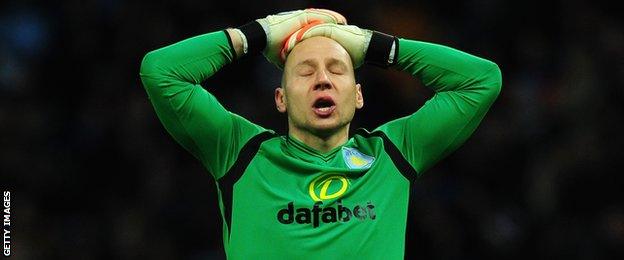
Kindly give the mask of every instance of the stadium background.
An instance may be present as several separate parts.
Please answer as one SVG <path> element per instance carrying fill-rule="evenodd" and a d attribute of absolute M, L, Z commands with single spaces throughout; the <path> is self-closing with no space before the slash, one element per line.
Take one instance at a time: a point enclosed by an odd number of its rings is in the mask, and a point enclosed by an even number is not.
<path fill-rule="evenodd" d="M 622 172 L 624 73 L 624 29 L 615 7 L 594 1 L 497 1 L 493 0 L 439 1 L 283 1 L 274 2 L 234 1 L 217 2 L 190 0 L 142 2 L 114 0 L 68 1 L 1 1 L 0 15 L 0 188 L 12 190 L 12 251 L 16 259 L 222 259 L 221 228 L 215 186 L 209 174 L 167 134 L 158 121 L 137 76 L 141 57 L 148 51 L 188 37 L 241 24 L 276 12 L 311 7 L 326 7 L 343 13 L 351 24 L 409 38 L 444 44 L 493 60 L 502 68 L 504 83 L 502 93 L 472 138 L 459 150 L 430 170 L 412 190 L 418 201 L 414 220 L 417 253 L 423 259 L 603 259 L 622 257 L 624 248 L 624 179 Z M 280 72 L 258 55 L 229 66 L 205 83 L 227 108 L 264 126 L 285 134 L 286 118 L 275 111 L 271 92 L 279 82 Z M 352 126 L 373 128 L 386 121 L 415 111 L 432 94 L 408 75 L 396 71 L 365 67 L 356 73 L 363 86 L 366 105 L 356 116 Z"/>

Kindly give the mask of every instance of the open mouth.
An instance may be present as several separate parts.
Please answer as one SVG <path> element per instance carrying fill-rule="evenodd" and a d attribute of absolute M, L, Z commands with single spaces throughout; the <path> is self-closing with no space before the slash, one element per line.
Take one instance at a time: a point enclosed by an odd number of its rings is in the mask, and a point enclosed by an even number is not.
<path fill-rule="evenodd" d="M 328 117 L 332 114 L 336 107 L 335 103 L 331 97 L 320 97 L 315 101 L 313 105 L 313 109 L 316 115 L 323 118 Z"/>

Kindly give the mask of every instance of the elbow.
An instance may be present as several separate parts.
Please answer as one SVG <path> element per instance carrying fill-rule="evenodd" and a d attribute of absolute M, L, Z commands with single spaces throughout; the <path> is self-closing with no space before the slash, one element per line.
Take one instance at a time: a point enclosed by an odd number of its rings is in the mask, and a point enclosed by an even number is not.
<path fill-rule="evenodd" d="M 140 66 L 140 70 L 139 74 L 145 90 L 149 92 L 159 88 L 159 86 L 162 86 L 163 81 L 166 77 L 166 70 L 163 69 L 162 60 L 163 60 L 162 55 L 157 52 L 159 51 L 151 51 L 144 56 L 141 62 Z"/>
<path fill-rule="evenodd" d="M 487 74 L 487 83 L 486 85 L 490 86 L 491 90 L 496 98 L 497 97 L 498 97 L 502 88 L 502 74 L 501 70 L 497 64 L 496 63 L 492 63 L 492 68 Z"/>
<path fill-rule="evenodd" d="M 493 101 L 498 97 L 502 88 L 502 74 L 501 70 L 497 64 L 491 61 L 487 61 L 483 71 L 486 71 L 478 78 L 479 84 L 477 85 L 483 88 L 485 94 Z"/>
<path fill-rule="evenodd" d="M 141 77 L 143 77 L 149 75 L 153 75 L 157 73 L 158 69 L 159 56 L 155 51 L 151 51 L 146 54 L 143 58 L 141 62 L 140 69 L 140 73 Z"/>

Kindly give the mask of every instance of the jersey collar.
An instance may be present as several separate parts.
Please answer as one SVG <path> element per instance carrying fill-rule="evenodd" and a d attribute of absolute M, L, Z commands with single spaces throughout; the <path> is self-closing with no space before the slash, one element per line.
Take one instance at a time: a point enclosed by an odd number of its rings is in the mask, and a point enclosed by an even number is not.
<path fill-rule="evenodd" d="M 285 136 L 287 146 L 292 153 L 296 156 L 303 159 L 312 157 L 313 158 L 319 159 L 323 162 L 328 162 L 334 158 L 340 149 L 351 140 L 348 140 L 343 144 L 325 153 L 319 151 L 307 145 L 301 141 L 290 135 Z"/>

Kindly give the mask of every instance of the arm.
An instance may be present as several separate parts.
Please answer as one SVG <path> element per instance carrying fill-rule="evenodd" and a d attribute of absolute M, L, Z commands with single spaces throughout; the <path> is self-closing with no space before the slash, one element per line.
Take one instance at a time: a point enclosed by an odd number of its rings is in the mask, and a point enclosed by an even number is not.
<path fill-rule="evenodd" d="M 319 24 L 311 27 L 305 27 L 292 34 L 286 41 L 283 51 L 286 55 L 298 42 L 314 36 L 322 36 L 334 39 L 344 47 L 352 58 L 355 67 L 365 63 L 383 67 L 391 66 L 410 73 L 436 92 L 433 98 L 426 102 L 424 106 L 412 115 L 389 122 L 376 129 L 385 133 L 419 174 L 430 168 L 433 164 L 457 148 L 470 136 L 500 92 L 501 84 L 501 75 L 498 66 L 491 62 L 451 48 L 434 44 L 404 39 L 399 39 L 393 36 L 351 25 Z"/>
<path fill-rule="evenodd" d="M 500 70 L 496 64 L 487 60 L 444 46 L 428 43 L 404 39 L 399 39 L 399 55 L 395 67 L 400 70 L 405 71 L 422 80 L 423 84 L 435 91 L 435 95 L 413 114 L 387 123 L 379 127 L 399 149 L 420 175 L 435 163 L 459 147 L 474 131 L 500 92 L 502 83 Z"/>
<path fill-rule="evenodd" d="M 271 63 L 281 66 L 277 54 L 284 38 L 312 20 L 321 20 L 325 22 L 345 24 L 346 20 L 341 14 L 325 9 L 307 9 L 280 13 L 256 20 L 237 28 L 200 35 L 151 52 L 144 57 L 140 73 L 143 84 L 160 120 L 175 140 L 202 162 L 215 178 L 221 178 L 237 158 L 239 150 L 250 138 L 266 130 L 224 109 L 214 96 L 201 87 L 200 83 L 214 74 L 225 65 L 233 61 L 235 56 L 239 57 L 247 53 L 254 54 L 262 52 Z"/>
<path fill-rule="evenodd" d="M 228 38 L 223 30 L 194 37 L 148 53 L 143 59 L 140 70 L 140 74 L 144 87 L 157 114 L 166 129 L 176 141 L 203 163 L 207 170 L 216 178 L 221 178 L 237 158 L 237 154 L 245 143 L 252 137 L 265 130 L 243 118 L 228 111 L 221 105 L 213 95 L 201 87 L 200 83 L 208 78 L 234 59 L 235 52 L 240 54 L 242 49 L 239 35 L 231 33 L 232 47 L 228 42 Z"/>
<path fill-rule="evenodd" d="M 282 52 L 286 56 L 298 42 L 316 36 L 322 36 L 334 39 L 344 47 L 352 58 L 354 67 L 367 63 L 383 67 L 393 66 L 399 69 L 410 73 L 436 92 L 433 98 L 414 114 L 387 123 L 376 129 L 385 133 L 416 171 L 420 174 L 461 145 L 474 131 L 501 90 L 501 75 L 498 66 L 491 62 L 451 48 L 434 44 L 404 39 L 399 39 L 393 36 L 351 25 L 325 24 L 318 24 L 300 29 L 287 38 Z"/>

